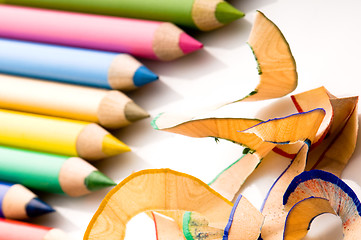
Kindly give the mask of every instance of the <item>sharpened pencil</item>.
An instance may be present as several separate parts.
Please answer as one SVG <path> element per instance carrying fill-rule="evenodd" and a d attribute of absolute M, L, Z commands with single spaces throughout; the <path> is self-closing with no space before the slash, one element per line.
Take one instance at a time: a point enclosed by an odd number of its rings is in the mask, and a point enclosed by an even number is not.
<path fill-rule="evenodd" d="M 14 147 L 46 152 L 69 156 L 78 156 L 87 160 L 96 160 L 130 151 L 130 148 L 97 124 L 75 120 L 27 113 L 0 109 L 0 144 Z"/>
<path fill-rule="evenodd" d="M 64 156 L 21 149 L 13 148 L 4 146 L 0 146 L 0 166 L 0 180 L 22 184 L 29 188 L 52 193 L 63 194 L 74 197 L 81 196 L 103 188 L 116 185 L 111 179 L 99 171 L 93 166 L 81 158 Z"/>
<path fill-rule="evenodd" d="M 114 90 L 108 90 L 60 83 L 40 80 L 10 75 L 0 74 L 0 108 L 40 114 L 73 119 L 84 121 L 95 122 L 105 127 L 114 129 L 126 126 L 135 121 L 146 118 L 150 115 L 132 100 L 120 91 Z"/>
<path fill-rule="evenodd" d="M 15 184 L 6 182 L 0 182 L 0 218 L 16 219 L 21 220 L 39 216 L 55 211 L 53 208 L 41 200 L 31 191 L 25 187 L 19 184 Z"/>
<path fill-rule="evenodd" d="M 0 37 L 54 44 L 116 52 L 128 53 L 134 56 L 166 61 L 175 59 L 202 48 L 203 45 L 172 23 L 155 21 L 122 18 L 60 11 L 48 10 L 24 7 L 0 5 Z"/>
<path fill-rule="evenodd" d="M 83 0 L 79 0 L 75 1 L 69 0 L 1 0 L 0 2 L 10 4 L 62 10 L 116 16 L 164 21 L 172 22 L 178 25 L 182 25 L 187 27 L 191 27 L 206 31 L 215 29 L 244 16 L 244 13 L 238 10 L 228 3 L 222 0 L 134 0 Z"/>
<path fill-rule="evenodd" d="M 11 74 L 76 84 L 109 89 L 131 90 L 158 79 L 158 76 L 153 73 L 148 69 L 132 57 L 126 54 L 122 54 L 85 49 L 38 43 L 8 39 L 0 39 L 0 72 Z"/>
<path fill-rule="evenodd" d="M 4 219 L 0 219 L 0 239 L 13 240 L 19 240 L 23 239 L 30 240 L 65 240 L 70 239 L 68 235 L 60 229 L 47 227 L 19 221 Z"/>

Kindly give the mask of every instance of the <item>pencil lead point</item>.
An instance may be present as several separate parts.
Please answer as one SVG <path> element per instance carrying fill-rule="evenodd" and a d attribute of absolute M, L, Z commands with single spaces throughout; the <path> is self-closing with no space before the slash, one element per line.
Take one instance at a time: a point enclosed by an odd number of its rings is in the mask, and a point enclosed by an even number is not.
<path fill-rule="evenodd" d="M 220 23 L 225 24 L 229 23 L 237 19 L 244 17 L 245 15 L 244 13 L 233 7 L 233 6 L 226 2 L 221 2 L 217 5 L 215 14 L 217 19 Z"/>
<path fill-rule="evenodd" d="M 131 151 L 131 149 L 125 144 L 116 138 L 112 135 L 110 134 L 104 135 L 102 148 L 103 153 L 109 156 L 113 156 L 118 154 Z"/>
<path fill-rule="evenodd" d="M 114 186 L 117 184 L 111 179 L 101 172 L 96 170 L 97 171 L 93 171 L 90 175 L 86 177 L 84 181 L 86 186 L 88 190 L 93 191 L 99 190 L 107 187 Z"/>
<path fill-rule="evenodd" d="M 138 87 L 154 81 L 158 79 L 159 78 L 158 75 L 157 75 L 144 66 L 140 66 L 135 72 L 133 77 L 134 85 Z"/>
<path fill-rule="evenodd" d="M 179 41 L 179 46 L 184 53 L 185 54 L 187 54 L 195 51 L 202 48 L 203 46 L 203 44 L 190 36 L 189 35 L 185 33 L 181 33 Z"/>
<path fill-rule="evenodd" d="M 26 208 L 26 212 L 29 217 L 35 217 L 43 215 L 49 213 L 56 211 L 50 206 L 49 205 L 38 198 L 34 198 L 27 204 Z"/>
<path fill-rule="evenodd" d="M 131 122 L 136 122 L 134 121 L 140 120 L 146 118 L 150 116 L 148 112 L 147 112 L 142 108 L 132 101 L 129 101 L 125 106 L 124 112 L 125 112 L 126 119 Z"/>

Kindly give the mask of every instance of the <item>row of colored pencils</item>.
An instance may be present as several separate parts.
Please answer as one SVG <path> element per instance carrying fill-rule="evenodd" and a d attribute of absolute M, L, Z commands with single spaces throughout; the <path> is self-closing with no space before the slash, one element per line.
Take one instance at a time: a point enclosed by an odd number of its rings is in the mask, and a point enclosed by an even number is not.
<path fill-rule="evenodd" d="M 92 1 L 82 0 L 75 1 L 67 0 L 0 0 L 0 102 L 0 182 L 0 214 L 0 239 L 67 239 L 66 234 L 60 230 L 5 219 L 21 220 L 53 212 L 53 208 L 38 198 L 31 189 L 76 197 L 87 194 L 93 191 L 115 185 L 114 181 L 99 171 L 88 162 L 101 159 L 130 151 L 129 147 L 107 131 L 120 128 L 149 116 L 146 110 L 139 106 L 122 91 L 130 91 L 157 80 L 159 77 L 135 58 L 145 58 L 164 61 L 174 60 L 202 48 L 202 44 L 183 31 L 179 26 L 190 27 L 205 31 L 216 29 L 245 15 L 222 0 L 96 0 Z"/>

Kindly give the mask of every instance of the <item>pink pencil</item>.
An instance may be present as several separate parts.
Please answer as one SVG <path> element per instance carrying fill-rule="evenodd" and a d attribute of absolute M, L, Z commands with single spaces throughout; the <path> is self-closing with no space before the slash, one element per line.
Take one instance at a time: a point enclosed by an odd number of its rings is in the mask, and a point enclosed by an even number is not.
<path fill-rule="evenodd" d="M 10 38 L 78 47 L 117 52 L 128 53 L 140 57 L 161 60 L 172 60 L 202 48 L 202 44 L 171 23 L 154 21 L 130 19 L 124 18 L 59 11 L 4 5 L 0 5 L 0 37 Z"/>

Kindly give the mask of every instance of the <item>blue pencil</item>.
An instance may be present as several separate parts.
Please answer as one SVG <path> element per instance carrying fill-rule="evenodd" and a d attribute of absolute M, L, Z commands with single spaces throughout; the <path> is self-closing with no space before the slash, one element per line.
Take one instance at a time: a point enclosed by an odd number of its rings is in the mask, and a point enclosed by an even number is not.
<path fill-rule="evenodd" d="M 135 59 L 129 55 L 88 49 L 84 49 L 54 45 L 14 40 L 0 38 L 0 72 L 10 74 L 49 80 L 109 89 L 126 90 L 131 90 L 158 79 L 156 75 Z"/>
<path fill-rule="evenodd" d="M 48 213 L 55 211 L 50 206 L 39 199 L 35 194 L 25 187 L 19 184 L 14 184 L 0 181 L 0 218 L 18 219 L 19 220 L 39 216 Z"/>

